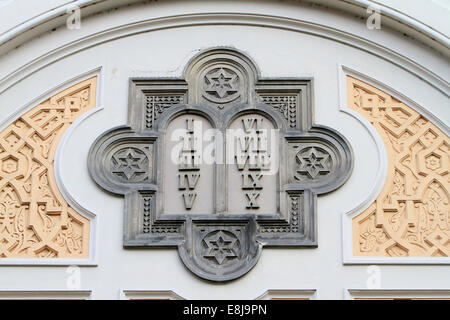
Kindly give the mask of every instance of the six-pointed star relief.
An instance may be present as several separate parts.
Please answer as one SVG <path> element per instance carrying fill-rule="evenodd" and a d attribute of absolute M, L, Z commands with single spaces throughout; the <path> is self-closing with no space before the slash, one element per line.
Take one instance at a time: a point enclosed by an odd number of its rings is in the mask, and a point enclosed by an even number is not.
<path fill-rule="evenodd" d="M 234 246 L 237 240 L 230 237 L 221 231 L 216 234 L 216 235 L 209 239 L 205 241 L 208 247 L 208 253 L 203 257 L 208 258 L 214 258 L 220 266 L 226 258 L 233 258 L 238 257 L 234 251 Z"/>
<path fill-rule="evenodd" d="M 115 165 L 114 173 L 123 173 L 129 181 L 136 173 L 144 173 L 147 171 L 143 168 L 143 164 L 145 157 L 144 155 L 140 155 L 135 152 L 135 150 L 129 148 L 124 152 L 120 153 L 113 156 L 116 162 L 116 167 Z"/>
<path fill-rule="evenodd" d="M 237 76 L 234 74 L 228 72 L 222 68 L 221 68 L 212 74 L 206 75 L 207 80 L 209 82 L 205 90 L 206 92 L 211 93 L 216 93 L 219 98 L 223 98 L 229 93 L 234 93 L 238 91 L 235 84 Z"/>
<path fill-rule="evenodd" d="M 327 162 L 329 155 L 321 152 L 313 147 L 313 148 L 309 149 L 306 153 L 298 154 L 297 157 L 300 163 L 300 165 L 297 171 L 299 173 L 306 173 L 310 178 L 315 179 L 319 174 L 324 173 L 329 173 L 328 163 Z"/>

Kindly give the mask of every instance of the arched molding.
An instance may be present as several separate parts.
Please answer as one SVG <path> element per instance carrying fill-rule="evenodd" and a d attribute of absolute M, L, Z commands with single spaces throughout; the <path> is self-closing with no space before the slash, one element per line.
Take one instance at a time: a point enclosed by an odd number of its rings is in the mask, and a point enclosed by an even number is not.
<path fill-rule="evenodd" d="M 136 17 L 130 16 L 111 27 L 84 27 L 77 32 L 78 36 L 62 37 L 62 41 L 41 51 L 36 57 L 17 66 L 5 73 L 0 80 L 0 93 L 5 91 L 15 84 L 54 62 L 97 45 L 118 39 L 146 32 L 175 28 L 198 26 L 223 25 L 236 25 L 272 28 L 309 34 L 341 43 L 365 51 L 390 62 L 404 70 L 422 79 L 434 88 L 447 95 L 450 87 L 448 81 L 438 74 L 442 70 L 426 67 L 427 61 L 418 61 L 406 47 L 397 47 L 396 41 L 388 43 L 383 42 L 379 35 L 374 34 L 368 35 L 365 29 L 365 23 L 360 24 L 362 29 L 343 30 L 342 26 L 307 17 L 301 19 L 284 16 L 271 15 L 262 10 L 258 13 L 248 9 L 242 12 L 216 12 L 217 8 L 207 13 L 197 9 L 198 13 L 178 14 L 174 15 L 167 13 L 157 17 L 149 18 Z M 79 1 L 79 7 L 89 9 L 85 19 L 92 19 L 92 12 L 102 13 L 106 10 L 104 1 Z M 3 35 L 4 39 L 0 48 L 0 54 L 10 52 L 8 46 L 28 28 Z M 57 21 L 53 21 L 52 15 L 35 19 L 40 27 L 48 20 L 51 25 L 63 26 L 65 22 L 58 21 L 65 17 L 58 16 Z M 449 41 L 441 37 L 440 51 L 446 56 Z M 321 15 L 320 7 L 313 7 L 317 12 L 317 17 Z M 350 25 L 356 22 L 345 16 Z M 16 47 L 26 42 L 20 42 L 14 45 Z M 429 37 L 435 41 L 438 37 L 431 38 L 431 33 Z M 29 32 L 33 32 L 32 23 Z M 68 9 L 62 6 L 59 10 Z M 98 12 L 94 10 L 98 4 Z M 387 36 L 392 40 L 392 35 Z M 161 14 L 159 10 L 155 14 Z M 360 9 L 363 4 L 359 4 Z M 28 41 L 30 37 L 25 37 Z"/>

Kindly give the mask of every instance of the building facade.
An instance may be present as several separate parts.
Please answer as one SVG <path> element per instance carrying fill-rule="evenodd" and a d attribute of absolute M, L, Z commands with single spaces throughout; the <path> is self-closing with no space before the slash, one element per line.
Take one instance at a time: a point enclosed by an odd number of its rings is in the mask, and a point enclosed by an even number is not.
<path fill-rule="evenodd" d="M 0 298 L 162 299 L 450 299 L 450 191 L 449 6 L 445 1 L 366 1 L 168 1 L 34 1 L 17 0 L 0 2 L 0 82 Z"/>

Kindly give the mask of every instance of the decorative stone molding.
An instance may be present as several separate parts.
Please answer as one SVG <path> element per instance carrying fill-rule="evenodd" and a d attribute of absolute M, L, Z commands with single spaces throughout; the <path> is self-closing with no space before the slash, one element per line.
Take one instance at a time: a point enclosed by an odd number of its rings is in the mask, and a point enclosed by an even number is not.
<path fill-rule="evenodd" d="M 96 105 L 96 86 L 97 78 L 93 77 L 77 84 L 57 94 L 33 108 L 0 132 L 0 258 L 85 258 L 89 256 L 90 221 L 72 209 L 64 199 L 57 186 L 54 171 L 54 159 L 59 142 L 66 131 L 76 119 Z"/>
<path fill-rule="evenodd" d="M 352 152 L 345 139 L 330 128 L 312 125 L 312 79 L 261 79 L 259 71 L 250 58 L 234 49 L 218 48 L 204 51 L 193 58 L 186 66 L 183 79 L 163 79 L 136 78 L 130 80 L 129 125 L 111 129 L 97 139 L 90 150 L 88 164 L 91 177 L 105 190 L 125 196 L 124 247 L 177 247 L 182 260 L 189 270 L 202 278 L 215 281 L 227 281 L 242 276 L 256 264 L 264 246 L 317 247 L 316 209 L 316 195 L 334 190 L 343 184 L 349 176 L 352 168 Z M 209 163 L 207 158 L 209 146 L 214 146 L 214 161 Z M 214 141 L 210 144 L 201 145 L 206 141 Z M 149 117 L 149 100 L 151 112 Z"/>
<path fill-rule="evenodd" d="M 131 290 L 127 289 L 120 291 L 120 300 L 186 300 L 176 293 L 170 290 Z"/>
<path fill-rule="evenodd" d="M 298 290 L 290 289 L 291 290 L 285 289 L 286 290 L 280 289 L 274 290 L 268 290 L 254 300 L 316 300 L 318 293 L 316 289 L 296 289 Z"/>
<path fill-rule="evenodd" d="M 450 257 L 450 227 L 449 184 L 450 138 L 440 129 L 416 111 L 380 90 L 348 75 L 347 79 L 348 99 L 348 106 L 369 120 L 380 135 L 385 145 L 388 157 L 388 175 L 380 195 L 364 212 L 353 218 L 353 252 L 355 256 L 410 257 Z"/>
<path fill-rule="evenodd" d="M 0 300 L 92 300 L 92 290 L 0 290 Z"/>
<path fill-rule="evenodd" d="M 295 14 L 289 17 L 274 15 L 269 11 L 261 10 L 246 10 L 234 13 L 232 9 L 222 13 L 214 12 L 194 12 L 181 15 L 170 13 L 166 16 L 153 16 L 142 10 L 136 10 L 140 12 L 145 12 L 145 16 L 131 17 L 127 11 L 128 20 L 119 24 L 108 24 L 109 30 L 101 27 L 91 32 L 86 28 L 86 33 L 81 33 L 79 38 L 74 39 L 72 33 L 67 42 L 58 43 L 58 49 L 48 46 L 49 50 L 41 53 L 39 57 L 25 63 L 5 76 L 4 81 L 0 81 L 0 94 L 6 88 L 17 83 L 36 71 L 36 68 L 41 68 L 87 47 L 93 47 L 99 44 L 126 36 L 140 33 L 179 27 L 199 25 L 248 25 L 269 28 L 281 29 L 310 34 L 344 43 L 356 48 L 366 51 L 391 62 L 433 86 L 445 94 L 448 90 L 449 86 L 447 81 L 416 59 L 408 55 L 407 51 L 402 51 L 402 43 L 397 43 L 389 40 L 381 41 L 377 38 L 368 39 L 365 33 L 352 27 L 350 31 L 343 29 L 341 25 L 332 22 L 327 14 L 322 20 L 310 19 L 307 12 L 305 16 L 300 17 Z M 5 32 L 0 35 L 0 53 L 5 54 L 21 46 L 29 39 L 35 39 L 57 27 L 65 25 L 68 7 L 72 7 L 74 3 L 46 9 L 41 14 Z M 382 7 L 380 14 L 389 25 L 404 34 L 408 34 L 410 39 L 418 39 L 446 56 L 448 51 L 448 37 L 436 30 L 408 16 L 397 10 L 381 5 L 378 1 L 377 5 Z M 374 5 L 368 0 L 344 0 L 334 1 L 326 0 L 327 6 L 314 6 L 317 10 L 313 16 L 321 17 L 322 9 L 329 13 L 329 6 L 347 10 L 354 19 L 355 9 L 359 11 L 361 17 L 367 17 L 366 9 Z M 112 8 L 117 8 L 117 3 L 93 0 L 77 0 L 83 17 L 97 13 L 106 12 Z M 126 7 L 137 0 L 120 0 L 121 5 Z M 315 2 L 321 2 L 325 0 L 309 0 Z M 365 25 L 361 24 L 363 30 Z"/>
<path fill-rule="evenodd" d="M 345 299 L 348 300 L 450 300 L 450 290 L 442 289 L 366 289 L 348 289 L 344 290 Z"/>

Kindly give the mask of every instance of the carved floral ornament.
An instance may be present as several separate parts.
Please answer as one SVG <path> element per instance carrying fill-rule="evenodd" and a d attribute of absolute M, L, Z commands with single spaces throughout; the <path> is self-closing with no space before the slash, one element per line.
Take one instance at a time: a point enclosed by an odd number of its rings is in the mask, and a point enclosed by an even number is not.
<path fill-rule="evenodd" d="M 90 221 L 70 207 L 61 194 L 56 183 L 54 169 L 54 160 L 57 147 L 63 135 L 75 120 L 95 106 L 97 77 L 93 77 L 77 84 L 57 94 L 33 108 L 0 132 L 0 258 L 87 258 L 89 254 Z"/>
<path fill-rule="evenodd" d="M 353 252 L 355 256 L 410 257 L 450 257 L 450 141 L 449 136 L 418 112 L 382 91 L 352 77 L 347 77 L 348 106 L 363 115 L 375 128 L 383 140 L 388 157 L 388 173 L 383 189 L 377 198 L 365 211 L 353 218 Z"/>
<path fill-rule="evenodd" d="M 188 269 L 201 278 L 216 281 L 226 281 L 242 276 L 257 263 L 263 246 L 317 247 L 315 207 L 317 194 L 329 192 L 341 186 L 349 176 L 352 168 L 352 155 L 350 147 L 343 137 L 334 130 L 312 124 L 311 78 L 265 79 L 260 77 L 256 65 L 245 55 L 235 50 L 220 48 L 203 51 L 189 62 L 181 79 L 130 78 L 129 125 L 111 129 L 99 137 L 91 148 L 88 162 L 91 175 L 100 186 L 111 192 L 125 196 L 124 247 L 177 247 L 181 258 Z"/>

